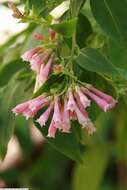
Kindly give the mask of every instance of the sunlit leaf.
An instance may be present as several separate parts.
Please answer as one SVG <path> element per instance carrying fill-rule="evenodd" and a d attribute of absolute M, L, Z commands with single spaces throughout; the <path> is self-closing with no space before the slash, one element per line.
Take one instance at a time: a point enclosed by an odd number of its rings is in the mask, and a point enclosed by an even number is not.
<path fill-rule="evenodd" d="M 81 50 L 78 57 L 75 59 L 77 60 L 75 60 L 78 65 L 83 69 L 94 72 L 98 73 L 105 74 L 112 77 L 113 76 L 119 75 L 119 73 L 113 64 L 103 56 L 98 50 L 90 48 L 85 48 Z"/>
<path fill-rule="evenodd" d="M 94 15 L 97 21 L 105 32 L 113 39 L 118 43 L 122 44 L 125 46 L 127 46 L 127 24 L 126 20 L 127 16 L 127 2 L 124 0 L 117 0 L 119 1 L 113 0 L 91 0 L 91 7 Z"/>

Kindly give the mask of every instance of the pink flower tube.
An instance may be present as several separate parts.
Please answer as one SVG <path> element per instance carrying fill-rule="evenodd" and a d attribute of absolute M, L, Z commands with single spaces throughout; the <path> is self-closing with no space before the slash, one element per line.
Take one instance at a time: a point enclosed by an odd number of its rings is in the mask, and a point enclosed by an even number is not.
<path fill-rule="evenodd" d="M 114 107 L 115 106 L 114 101 L 112 105 L 112 103 L 108 103 L 106 100 L 97 95 L 93 93 L 87 89 L 86 88 L 82 88 L 82 89 L 84 93 L 84 94 L 88 95 L 91 99 L 95 101 L 98 106 L 105 112 Z"/>
<path fill-rule="evenodd" d="M 48 61 L 46 65 L 44 66 L 42 66 L 41 70 L 40 68 L 39 79 L 39 83 L 42 84 L 48 79 L 48 76 L 50 72 L 53 62 L 53 56 L 51 56 Z"/>
<path fill-rule="evenodd" d="M 91 102 L 87 97 L 87 95 L 86 97 L 84 93 L 83 95 L 83 93 L 80 88 L 81 87 L 76 86 L 76 91 L 84 108 L 89 107 Z"/>
<path fill-rule="evenodd" d="M 51 138 L 55 138 L 55 135 L 57 130 L 54 120 L 52 119 L 51 123 L 48 130 L 48 134 L 47 137 Z"/>
<path fill-rule="evenodd" d="M 36 73 L 39 73 L 42 65 L 44 67 L 45 62 L 47 61 L 49 56 L 50 56 L 51 51 L 47 51 L 49 50 L 46 51 L 38 54 L 36 54 L 31 58 L 30 63 L 31 69 L 34 71 L 36 71 Z"/>
<path fill-rule="evenodd" d="M 45 112 L 41 115 L 39 119 L 36 120 L 36 122 L 37 122 L 42 126 L 44 126 L 46 122 L 47 122 L 53 108 L 53 104 L 50 104 L 50 105 Z"/>
<path fill-rule="evenodd" d="M 37 47 L 32 49 L 25 52 L 21 57 L 23 60 L 24 61 L 30 61 L 35 54 L 43 47 L 39 46 Z"/>
<path fill-rule="evenodd" d="M 92 86 L 88 89 L 95 94 L 103 99 L 107 102 L 113 106 L 110 107 L 114 107 L 118 101 L 113 98 L 112 96 L 108 95 L 101 91 Z"/>
<path fill-rule="evenodd" d="M 74 98 L 71 87 L 68 91 L 68 98 L 67 109 L 72 112 L 75 110 L 75 102 Z"/>
<path fill-rule="evenodd" d="M 40 109 L 45 106 L 49 103 L 49 99 L 48 101 L 45 97 L 41 96 L 40 96 L 38 97 L 33 99 L 25 102 L 16 106 L 16 107 L 12 109 L 12 112 L 16 114 L 17 115 L 21 114 L 22 115 L 26 117 L 26 119 L 31 118 L 29 117 L 33 118 Z"/>
<path fill-rule="evenodd" d="M 67 108 L 67 101 L 65 97 L 64 102 L 64 109 L 63 107 L 64 111 L 63 109 L 62 122 L 62 132 L 64 132 L 69 133 L 70 131 L 71 126 L 70 123 L 69 112 Z"/>
<path fill-rule="evenodd" d="M 76 104 L 75 108 L 75 112 L 77 116 L 78 120 L 78 121 L 81 125 L 82 127 L 86 127 L 88 120 L 88 119 L 80 110 Z"/>
<path fill-rule="evenodd" d="M 73 112 L 69 110 L 69 114 L 70 120 L 75 121 L 77 120 L 77 117 L 75 111 L 73 111 Z"/>
<path fill-rule="evenodd" d="M 96 128 L 95 128 L 93 123 L 89 120 L 87 124 L 86 128 L 88 135 L 91 135 L 96 132 Z"/>
<path fill-rule="evenodd" d="M 61 131 L 62 127 L 62 114 L 60 108 L 60 104 L 59 99 L 57 96 L 54 101 L 54 109 L 53 120 L 55 124 L 56 128 L 60 129 Z"/>

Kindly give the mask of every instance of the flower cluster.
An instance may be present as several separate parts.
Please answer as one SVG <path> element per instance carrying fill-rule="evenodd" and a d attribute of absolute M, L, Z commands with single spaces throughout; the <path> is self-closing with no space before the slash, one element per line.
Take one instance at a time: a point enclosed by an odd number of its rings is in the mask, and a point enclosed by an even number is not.
<path fill-rule="evenodd" d="M 42 95 L 18 105 L 11 110 L 17 115 L 21 114 L 26 117 L 26 119 L 30 118 L 34 118 L 37 114 L 42 108 L 47 108 L 36 121 L 42 128 L 46 124 L 50 116 L 52 119 L 48 131 L 48 137 L 54 138 L 57 130 L 59 130 L 64 133 L 68 133 L 71 132 L 71 121 L 77 120 L 82 127 L 85 128 L 88 134 L 93 134 L 96 130 L 93 123 L 90 119 L 86 110 L 91 104 L 91 99 L 105 112 L 114 107 L 117 102 L 114 98 L 106 94 L 95 88 L 91 85 L 85 84 L 81 86 L 75 81 L 72 87 L 71 83 L 61 96 L 57 95 L 57 93 L 54 95 L 50 94 L 50 96 Z M 59 64 L 55 64 L 55 53 L 53 48 L 49 46 L 46 46 L 43 44 L 32 49 L 28 51 L 21 56 L 24 61 L 30 62 L 30 66 L 32 70 L 36 73 L 36 78 L 35 91 L 47 80 L 49 75 L 51 71 L 55 72 L 57 74 L 63 71 L 64 69 L 63 65 Z M 55 43 L 56 37 L 56 33 L 50 29 L 50 37 L 49 42 Z M 45 41 L 45 36 L 38 34 L 36 34 L 35 37 L 37 40 L 41 40 Z"/>
<path fill-rule="evenodd" d="M 30 68 L 37 74 L 36 81 L 36 85 L 39 87 L 47 80 L 50 72 L 51 72 L 53 65 L 55 56 L 54 55 L 53 49 L 44 45 L 40 45 L 24 53 L 21 57 L 23 60 L 24 61 L 30 62 Z M 56 33 L 54 31 L 50 30 L 50 40 L 53 41 L 54 41 L 56 37 Z M 44 40 L 44 36 L 39 34 L 37 34 L 36 33 L 35 38 L 39 40 Z"/>
<path fill-rule="evenodd" d="M 54 138 L 57 130 L 59 130 L 62 132 L 67 133 L 71 132 L 71 121 L 76 120 L 77 120 L 82 127 L 85 128 L 88 134 L 93 134 L 96 130 L 95 126 L 94 125 L 90 119 L 86 110 L 86 108 L 90 106 L 92 100 L 105 112 L 114 107 L 117 102 L 114 98 L 89 85 L 85 87 L 77 85 L 74 87 L 70 87 L 64 96 L 65 97 L 54 96 L 56 97 L 45 98 L 44 96 L 40 96 L 34 99 L 28 101 L 15 107 L 12 111 L 17 114 L 21 114 L 25 116 L 27 117 L 25 118 L 33 117 L 36 115 L 39 110 L 46 106 L 47 106 L 47 109 L 42 114 L 36 121 L 37 122 L 43 127 L 46 123 L 48 120 L 51 115 L 52 117 L 51 122 L 48 131 L 48 137 L 50 137 Z"/>

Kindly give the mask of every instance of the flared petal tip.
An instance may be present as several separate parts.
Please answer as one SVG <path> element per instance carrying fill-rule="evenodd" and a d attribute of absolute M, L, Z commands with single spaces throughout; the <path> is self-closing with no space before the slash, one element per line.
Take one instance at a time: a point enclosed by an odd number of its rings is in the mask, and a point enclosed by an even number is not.
<path fill-rule="evenodd" d="M 41 120 L 40 122 L 40 119 L 37 119 L 36 121 L 42 128 L 45 124 L 46 123 Z"/>
<path fill-rule="evenodd" d="M 56 135 L 49 134 L 46 136 L 49 138 L 53 138 L 54 140 L 55 136 Z"/>
<path fill-rule="evenodd" d="M 18 114 L 15 108 L 14 108 L 10 111 L 15 114 L 16 117 L 19 113 Z"/>
<path fill-rule="evenodd" d="M 118 102 L 117 100 L 113 100 L 110 104 L 107 104 L 104 108 L 104 112 L 106 112 L 111 109 L 115 107 Z"/>
<path fill-rule="evenodd" d="M 86 125 L 87 134 L 89 135 L 93 135 L 96 131 L 96 129 L 93 123 L 89 120 L 87 127 Z"/>
<path fill-rule="evenodd" d="M 96 128 L 91 128 L 93 129 L 88 129 L 87 131 L 88 135 L 92 135 L 96 132 Z"/>
<path fill-rule="evenodd" d="M 28 54 L 26 53 L 24 53 L 21 57 L 22 60 L 25 61 L 29 61 Z"/>

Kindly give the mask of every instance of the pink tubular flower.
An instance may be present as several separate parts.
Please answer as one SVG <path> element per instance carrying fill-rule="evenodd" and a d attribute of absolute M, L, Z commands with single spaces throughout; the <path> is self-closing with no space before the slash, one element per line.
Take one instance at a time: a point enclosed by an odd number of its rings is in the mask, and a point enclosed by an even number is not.
<path fill-rule="evenodd" d="M 42 96 L 40 96 L 38 97 L 33 99 L 29 101 L 29 109 L 32 111 L 36 111 L 37 112 L 42 106 L 44 104 L 48 102 L 46 98 Z"/>
<path fill-rule="evenodd" d="M 80 124 L 81 124 L 84 128 L 87 122 L 87 119 L 85 115 L 81 112 L 76 103 L 74 99 L 74 97 L 71 90 L 69 90 L 69 101 L 68 99 L 67 109 L 73 112 L 73 110 L 76 114 L 78 120 Z"/>
<path fill-rule="evenodd" d="M 17 115 L 21 114 L 22 115 L 26 117 L 27 119 L 31 117 L 32 119 L 40 109 L 49 103 L 49 99 L 48 101 L 45 97 L 41 96 L 40 96 L 38 97 L 33 99 L 25 102 L 16 106 L 16 107 L 12 109 L 12 112 L 16 114 Z"/>
<path fill-rule="evenodd" d="M 39 83 L 42 84 L 48 79 L 48 76 L 52 66 L 53 62 L 53 56 L 51 56 L 48 61 L 46 65 L 40 69 L 39 79 Z"/>
<path fill-rule="evenodd" d="M 84 95 L 86 94 L 83 94 L 80 88 L 81 87 L 76 86 L 76 91 L 80 99 L 81 103 L 83 106 L 85 108 L 89 106 L 90 106 L 90 102 L 92 102 L 87 98 L 88 97 Z"/>
<path fill-rule="evenodd" d="M 38 46 L 38 47 L 32 49 L 25 52 L 21 57 L 23 60 L 24 61 L 30 61 L 32 58 L 42 47 Z"/>
<path fill-rule="evenodd" d="M 80 124 L 84 127 L 86 127 L 88 123 L 89 120 L 88 115 L 85 109 L 84 108 L 84 107 L 80 101 L 80 99 L 77 94 L 78 93 L 74 92 L 74 96 L 73 96 L 72 92 L 73 91 L 69 90 L 69 96 L 68 96 L 69 98 L 67 106 L 67 109 L 76 114 L 76 117 Z M 75 96 L 76 100 L 76 102 L 74 98 Z"/>
<path fill-rule="evenodd" d="M 86 118 L 87 120 L 88 118 L 88 114 L 80 100 L 80 98 L 76 95 L 78 94 L 75 94 L 75 98 L 76 98 L 77 105 L 79 109 L 83 114 Z"/>
<path fill-rule="evenodd" d="M 105 102 L 107 101 L 103 99 L 90 91 L 88 89 L 82 88 L 83 92 L 96 102 L 97 105 L 105 112 L 112 108 L 113 106 L 114 108 L 114 104 L 109 104 L 111 103 Z"/>
<path fill-rule="evenodd" d="M 72 91 L 72 89 L 69 89 L 68 92 L 68 100 L 67 109 L 71 111 L 72 113 L 75 109 L 75 102 L 74 97 Z"/>
<path fill-rule="evenodd" d="M 113 108 L 116 104 L 117 102 L 117 100 L 116 100 L 111 96 L 108 95 L 103 92 L 102 92 L 94 87 L 92 86 L 88 89 L 95 94 L 103 99 L 107 102 L 112 105 Z"/>
<path fill-rule="evenodd" d="M 44 126 L 48 119 L 50 115 L 53 108 L 53 104 L 50 104 L 50 105 L 46 111 L 41 115 L 39 119 L 35 120 L 42 126 Z"/>
<path fill-rule="evenodd" d="M 96 128 L 95 128 L 93 123 L 89 120 L 87 124 L 86 129 L 88 134 L 91 135 L 95 132 L 96 132 Z"/>
<path fill-rule="evenodd" d="M 93 134 L 96 130 L 96 129 L 90 119 L 89 119 L 87 111 L 85 110 L 83 105 L 80 100 L 80 99 L 77 95 L 76 93 L 75 95 L 76 99 L 78 107 L 79 107 L 79 109 L 82 113 L 86 119 L 86 122 L 84 127 L 86 128 L 87 132 L 89 135 Z"/>
<path fill-rule="evenodd" d="M 69 114 L 70 120 L 74 121 L 78 119 L 77 118 L 75 111 L 71 112 L 73 111 L 69 111 Z"/>
<path fill-rule="evenodd" d="M 26 120 L 30 119 L 28 118 L 33 118 L 35 114 L 35 111 L 33 111 L 29 109 L 26 110 L 21 114 L 26 117 Z"/>
<path fill-rule="evenodd" d="M 47 137 L 54 138 L 55 138 L 55 135 L 57 130 L 54 120 L 52 119 L 51 123 L 48 130 L 48 133 Z"/>
<path fill-rule="evenodd" d="M 62 116 L 60 108 L 60 104 L 59 99 L 57 96 L 54 101 L 55 101 L 54 104 L 54 109 L 53 120 L 55 124 L 56 128 L 61 129 L 62 129 Z"/>
<path fill-rule="evenodd" d="M 35 37 L 39 40 L 43 40 L 44 39 L 43 45 L 37 46 L 37 47 L 30 50 L 26 52 L 21 56 L 24 61 L 26 61 L 30 62 L 30 66 L 31 70 L 35 71 L 38 76 L 35 78 L 37 79 L 36 86 L 36 90 L 48 79 L 48 75 L 49 75 L 51 68 L 53 73 L 54 58 L 55 54 L 54 52 L 53 54 L 54 49 L 56 45 L 55 40 L 54 42 L 55 38 L 56 33 L 52 30 L 50 30 L 50 37 L 49 39 L 45 38 L 45 40 L 44 37 L 44 36 L 40 34 L 36 34 Z M 52 44 L 54 43 L 54 47 L 48 47 L 48 42 L 49 44 L 52 43 Z M 61 71 L 62 67 L 59 66 L 59 70 Z"/>
<path fill-rule="evenodd" d="M 86 127 L 88 120 L 88 119 L 80 110 L 76 104 L 75 109 L 75 110 L 78 120 L 78 122 L 83 126 L 81 127 Z"/>
<path fill-rule="evenodd" d="M 62 116 L 62 132 L 66 132 L 66 133 L 70 132 L 70 126 L 71 128 L 70 123 L 69 112 L 67 108 L 67 101 L 65 98 L 64 103 L 64 108 Z"/>
<path fill-rule="evenodd" d="M 32 70 L 37 72 L 38 74 L 40 72 L 41 66 L 44 66 L 44 64 L 47 60 L 50 55 L 51 51 L 47 50 L 47 51 L 37 54 L 36 54 L 31 58 L 30 62 L 31 68 Z"/>
<path fill-rule="evenodd" d="M 28 109 L 29 105 L 29 101 L 22 103 L 18 105 L 14 108 L 13 107 L 12 112 L 16 114 L 17 115 L 21 114 L 26 110 Z"/>

